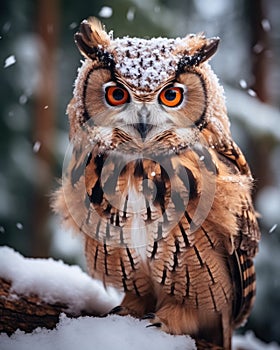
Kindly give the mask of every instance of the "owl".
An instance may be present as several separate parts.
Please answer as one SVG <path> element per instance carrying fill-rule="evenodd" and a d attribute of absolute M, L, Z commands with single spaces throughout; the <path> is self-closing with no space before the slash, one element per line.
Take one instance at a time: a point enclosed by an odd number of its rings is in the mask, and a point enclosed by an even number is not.
<path fill-rule="evenodd" d="M 95 18 L 82 21 L 79 32 L 75 34 L 75 41 L 84 59 L 75 83 L 73 97 L 68 106 L 71 151 L 64 169 L 61 186 L 54 195 L 53 207 L 61 216 L 64 224 L 83 236 L 88 270 L 93 277 L 124 291 L 124 300 L 111 312 L 148 319 L 148 324 L 172 334 L 188 334 L 200 341 L 230 350 L 232 331 L 245 321 L 249 314 L 255 297 L 255 275 L 253 259 L 258 249 L 260 234 L 251 195 L 253 180 L 246 160 L 231 136 L 223 89 L 208 62 L 217 50 L 219 38 L 207 38 L 200 34 L 173 39 L 161 38 L 146 39 L 126 37 L 114 39 Z"/>

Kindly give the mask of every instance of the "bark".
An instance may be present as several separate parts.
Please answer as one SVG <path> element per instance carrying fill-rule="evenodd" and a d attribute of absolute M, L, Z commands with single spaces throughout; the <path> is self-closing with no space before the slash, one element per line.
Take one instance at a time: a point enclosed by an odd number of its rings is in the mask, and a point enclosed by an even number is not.
<path fill-rule="evenodd" d="M 14 291 L 11 291 L 11 282 L 0 277 L 0 333 L 2 332 L 10 335 L 19 329 L 25 332 L 31 332 L 38 327 L 43 327 L 49 329 L 53 329 L 59 321 L 59 315 L 64 312 L 68 317 L 91 316 L 97 316 L 92 314 L 84 312 L 77 314 L 70 312 L 67 303 L 47 303 L 43 301 L 35 294 L 25 295 L 19 294 Z"/>

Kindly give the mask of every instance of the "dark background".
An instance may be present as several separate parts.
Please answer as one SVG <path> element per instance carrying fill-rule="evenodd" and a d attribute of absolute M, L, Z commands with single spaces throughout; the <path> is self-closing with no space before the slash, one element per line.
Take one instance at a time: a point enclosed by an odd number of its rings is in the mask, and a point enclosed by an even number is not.
<path fill-rule="evenodd" d="M 27 256 L 60 258 L 69 263 L 78 263 L 83 266 L 81 243 L 61 230 L 58 219 L 51 213 L 49 206 L 50 195 L 57 186 L 68 141 L 68 123 L 65 110 L 72 93 L 73 84 L 81 57 L 73 41 L 73 36 L 82 20 L 92 15 L 101 19 L 109 31 L 113 28 L 115 37 L 125 35 L 147 37 L 159 36 L 176 37 L 192 32 L 205 32 L 207 36 L 220 36 L 221 43 L 217 54 L 211 62 L 225 89 L 234 138 L 244 151 L 256 180 L 254 193 L 255 205 L 261 215 L 260 222 L 263 235 L 259 254 L 256 260 L 258 284 L 257 299 L 253 313 L 246 327 L 241 330 L 252 329 L 259 338 L 267 341 L 280 340 L 280 222 L 280 72 L 279 68 L 280 44 L 280 5 L 278 0 L 234 0 L 230 1 L 218 0 L 205 1 L 201 0 L 124 0 L 108 1 L 95 0 L 89 1 L 57 0 L 2 0 L 0 4 L 0 244 L 10 246 Z M 104 13 L 103 6 L 108 6 L 113 14 Z"/>

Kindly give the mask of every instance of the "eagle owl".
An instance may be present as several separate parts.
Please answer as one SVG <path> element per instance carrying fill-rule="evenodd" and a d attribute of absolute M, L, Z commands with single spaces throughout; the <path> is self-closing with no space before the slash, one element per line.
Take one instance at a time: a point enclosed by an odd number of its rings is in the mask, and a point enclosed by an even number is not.
<path fill-rule="evenodd" d="M 251 196 L 252 178 L 244 156 L 231 137 L 223 91 L 207 60 L 216 52 L 219 38 L 207 38 L 201 34 L 172 39 L 162 38 L 145 39 L 125 37 L 113 39 L 96 19 L 82 21 L 79 32 L 75 34 L 75 41 L 85 59 L 78 73 L 72 99 L 67 109 L 70 125 L 71 156 L 63 175 L 61 188 L 55 193 L 53 205 L 66 225 L 83 234 L 88 268 L 91 275 L 103 281 L 105 285 L 112 285 L 125 292 L 122 304 L 113 311 L 120 314 L 150 319 L 151 324 L 173 334 L 187 334 L 230 350 L 232 331 L 248 317 L 255 295 L 255 273 L 252 259 L 258 249 L 259 231 Z"/>

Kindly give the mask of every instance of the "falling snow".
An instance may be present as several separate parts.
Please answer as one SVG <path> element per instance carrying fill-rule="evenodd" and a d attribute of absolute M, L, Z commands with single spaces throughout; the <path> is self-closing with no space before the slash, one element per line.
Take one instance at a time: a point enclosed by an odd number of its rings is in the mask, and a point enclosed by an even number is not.
<path fill-rule="evenodd" d="M 268 232 L 271 233 L 273 233 L 276 229 L 278 225 L 279 224 L 274 224 L 269 230 Z"/>
<path fill-rule="evenodd" d="M 241 87 L 241 88 L 246 89 L 247 87 L 247 82 L 243 79 L 242 78 L 239 82 L 239 83 Z"/>
<path fill-rule="evenodd" d="M 105 18 L 110 18 L 112 16 L 113 12 L 112 8 L 107 6 L 103 6 L 100 11 L 99 14 L 100 17 Z"/>
<path fill-rule="evenodd" d="M 263 19 L 261 22 L 261 23 L 263 30 L 267 32 L 271 30 L 271 26 L 269 20 L 267 19 Z"/>
<path fill-rule="evenodd" d="M 128 21 L 133 21 L 135 16 L 135 8 L 130 8 L 128 11 L 126 16 Z"/>
<path fill-rule="evenodd" d="M 27 96 L 24 94 L 22 95 L 21 95 L 19 99 L 19 103 L 22 105 L 26 104 L 28 100 Z"/>
<path fill-rule="evenodd" d="M 11 28 L 11 22 L 7 21 L 9 22 L 6 22 L 3 26 L 3 32 L 7 33 Z"/>
<path fill-rule="evenodd" d="M 4 68 L 10 67 L 12 65 L 16 63 L 16 59 L 14 55 L 11 55 L 5 59 Z"/>
<path fill-rule="evenodd" d="M 256 92 L 252 89 L 248 89 L 247 91 L 250 96 L 255 97 L 257 96 Z"/>
<path fill-rule="evenodd" d="M 78 24 L 76 22 L 72 22 L 69 26 L 70 29 L 74 29 L 78 27 Z"/>
<path fill-rule="evenodd" d="M 19 222 L 15 224 L 17 225 L 16 226 L 18 230 L 23 230 L 23 224 Z"/>
<path fill-rule="evenodd" d="M 36 141 L 33 146 L 33 152 L 36 153 L 40 150 L 41 146 L 41 142 L 40 141 Z"/>
<path fill-rule="evenodd" d="M 253 48 L 253 52 L 256 54 L 260 54 L 264 49 L 264 48 L 263 44 L 259 43 L 255 44 Z"/>

